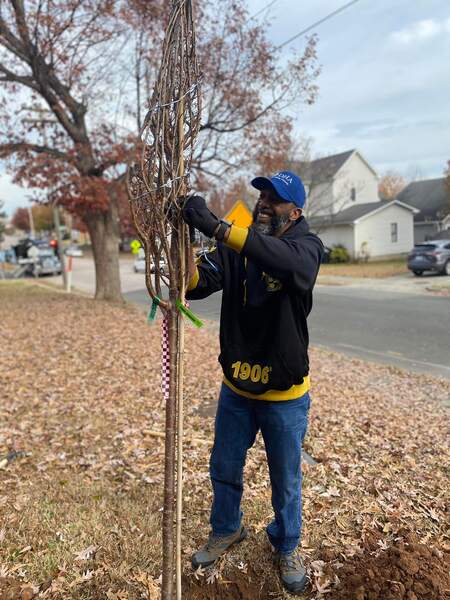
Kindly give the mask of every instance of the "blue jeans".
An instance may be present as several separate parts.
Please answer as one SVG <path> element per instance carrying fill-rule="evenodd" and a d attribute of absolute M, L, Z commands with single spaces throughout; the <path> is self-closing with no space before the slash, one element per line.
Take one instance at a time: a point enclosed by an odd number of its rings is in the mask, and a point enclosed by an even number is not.
<path fill-rule="evenodd" d="M 221 390 L 215 424 L 215 438 L 210 463 L 210 473 L 214 495 L 210 521 L 214 535 L 225 536 L 237 531 L 241 525 L 242 513 L 240 505 L 243 491 L 243 471 L 247 450 L 252 447 L 257 433 L 260 429 L 264 440 L 272 489 L 272 505 L 274 512 L 274 519 L 266 529 L 270 541 L 276 550 L 282 553 L 288 553 L 295 549 L 300 539 L 301 529 L 301 447 L 306 432 L 310 401 L 309 392 L 294 400 L 280 401 L 250 400 L 237 394 L 223 383 Z"/>

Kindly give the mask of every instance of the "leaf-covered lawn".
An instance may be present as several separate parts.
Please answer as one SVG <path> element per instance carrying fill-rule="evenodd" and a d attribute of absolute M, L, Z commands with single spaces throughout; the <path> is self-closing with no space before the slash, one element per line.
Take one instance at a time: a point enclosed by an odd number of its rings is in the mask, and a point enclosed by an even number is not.
<path fill-rule="evenodd" d="M 162 502 L 164 409 L 160 389 L 160 347 L 159 324 L 149 328 L 142 313 L 131 307 L 113 306 L 49 291 L 35 285 L 2 283 L 0 289 L 0 598 L 121 599 L 157 598 L 161 564 L 161 512 Z M 313 349 L 312 358 L 313 400 L 306 450 L 320 462 L 315 466 L 304 465 L 304 521 L 303 548 L 312 581 L 310 597 L 369 599 L 383 598 L 432 599 L 445 598 L 450 586 L 446 564 L 450 549 L 447 526 L 449 448 L 447 442 L 450 383 Z M 207 468 L 213 429 L 212 410 L 220 383 L 217 334 L 212 330 L 193 331 L 188 325 L 186 340 L 186 398 L 184 562 L 186 598 L 285 598 L 274 571 L 263 528 L 271 517 L 268 475 L 261 441 L 251 450 L 246 468 L 245 519 L 252 535 L 208 573 L 192 574 L 188 557 L 207 535 L 210 492 Z"/>

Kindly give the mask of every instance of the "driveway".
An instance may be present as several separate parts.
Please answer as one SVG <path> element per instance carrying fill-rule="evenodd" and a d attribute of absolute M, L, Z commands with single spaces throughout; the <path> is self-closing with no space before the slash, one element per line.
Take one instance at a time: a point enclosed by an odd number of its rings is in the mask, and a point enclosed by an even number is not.
<path fill-rule="evenodd" d="M 73 258 L 72 284 L 77 290 L 91 294 L 95 294 L 95 274 L 93 258 L 88 256 L 80 258 Z M 127 292 L 145 288 L 145 284 L 144 275 L 134 273 L 133 266 L 134 260 L 129 257 L 120 259 L 120 272 L 122 288 L 123 292 Z M 47 280 L 57 281 L 61 281 L 61 277 L 52 277 Z"/>

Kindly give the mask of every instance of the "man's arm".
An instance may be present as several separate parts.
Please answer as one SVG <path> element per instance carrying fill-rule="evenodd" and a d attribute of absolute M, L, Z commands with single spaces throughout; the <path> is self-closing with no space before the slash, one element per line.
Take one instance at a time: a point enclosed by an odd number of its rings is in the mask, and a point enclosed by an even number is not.
<path fill-rule="evenodd" d="M 215 248 L 212 252 L 206 253 L 196 262 L 192 250 L 189 257 L 189 281 L 186 295 L 187 299 L 200 299 L 208 296 L 213 293 L 222 289 L 222 276 L 223 272 L 222 257 L 220 249 Z M 183 206 L 182 214 L 185 221 L 189 226 L 197 229 L 207 236 L 222 240 L 222 237 L 225 232 L 225 225 L 207 208 L 205 199 L 203 197 L 194 195 L 186 199 Z"/>
<path fill-rule="evenodd" d="M 301 291 L 306 291 L 312 288 L 316 279 L 321 260 L 323 249 L 321 241 L 314 234 L 308 233 L 298 240 L 294 240 L 287 238 L 279 238 L 262 234 L 252 229 L 238 227 L 233 225 L 229 231 L 225 244 L 249 259 L 268 274 L 292 286 Z"/>
<path fill-rule="evenodd" d="M 294 240 L 287 238 L 279 238 L 262 234 L 253 229 L 244 228 L 233 225 L 221 232 L 221 223 L 214 214 L 210 212 L 206 205 L 206 201 L 201 196 L 194 196 L 187 199 L 183 212 L 183 217 L 186 222 L 204 233 L 209 237 L 223 235 L 219 239 L 227 246 L 248 258 L 268 274 L 287 283 L 300 291 L 306 291 L 312 289 L 317 276 L 323 250 L 323 245 L 317 236 L 307 233 L 299 240 Z"/>
<path fill-rule="evenodd" d="M 223 272 L 221 251 L 216 247 L 213 251 L 203 254 L 196 262 L 192 249 L 189 258 L 189 281 L 186 293 L 186 298 L 192 300 L 205 298 L 213 293 L 222 289 L 222 276 Z"/>

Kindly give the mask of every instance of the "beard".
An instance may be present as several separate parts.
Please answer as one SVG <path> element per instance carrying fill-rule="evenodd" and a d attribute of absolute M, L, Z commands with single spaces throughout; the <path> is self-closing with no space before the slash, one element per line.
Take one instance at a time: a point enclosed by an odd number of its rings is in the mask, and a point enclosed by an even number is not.
<path fill-rule="evenodd" d="M 257 203 L 253 212 L 253 223 L 252 227 L 257 231 L 262 234 L 267 235 L 274 235 L 278 233 L 284 226 L 288 224 L 290 220 L 288 215 L 282 215 L 278 216 L 274 213 L 260 211 L 258 203 Z M 264 222 L 258 222 L 258 216 L 261 214 L 265 214 L 271 217 L 270 221 Z"/>

